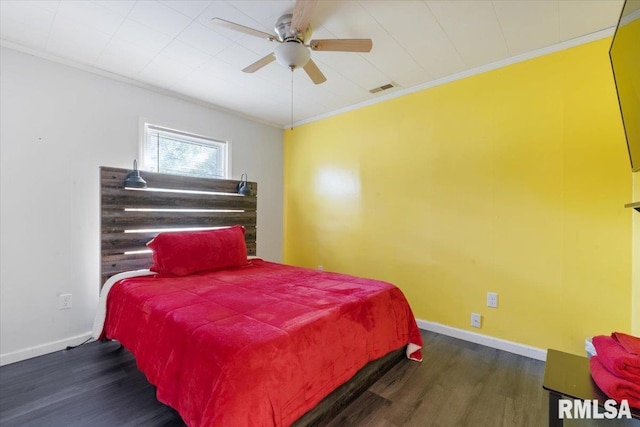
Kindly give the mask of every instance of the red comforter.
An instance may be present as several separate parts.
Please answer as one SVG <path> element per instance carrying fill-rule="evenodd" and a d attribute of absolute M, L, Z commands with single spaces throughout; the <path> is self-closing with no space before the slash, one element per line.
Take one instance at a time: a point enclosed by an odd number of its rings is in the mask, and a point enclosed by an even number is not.
<path fill-rule="evenodd" d="M 291 424 L 337 387 L 347 381 L 367 363 L 410 343 L 421 346 L 422 342 L 415 320 L 402 292 L 394 286 L 383 282 L 253 260 L 249 266 L 176 278 L 152 276 L 125 279 L 114 285 L 108 296 L 104 336 L 119 341 L 134 354 L 139 368 L 156 387 L 158 400 L 177 410 L 189 426 L 278 426 Z"/>

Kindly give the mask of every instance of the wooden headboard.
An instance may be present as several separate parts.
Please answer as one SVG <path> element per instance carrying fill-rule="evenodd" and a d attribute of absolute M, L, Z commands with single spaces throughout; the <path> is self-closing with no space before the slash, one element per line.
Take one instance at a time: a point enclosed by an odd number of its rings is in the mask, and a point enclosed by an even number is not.
<path fill-rule="evenodd" d="M 239 181 L 233 180 L 198 178 L 140 171 L 141 176 L 147 183 L 147 189 L 124 189 L 124 181 L 131 170 L 107 167 L 100 167 L 101 257 L 100 287 L 112 275 L 125 271 L 151 267 L 152 260 L 151 254 L 145 244 L 161 231 L 212 228 L 236 225 L 243 225 L 246 229 L 245 239 L 249 256 L 256 254 L 257 183 L 249 182 L 253 191 L 253 196 L 243 196 L 236 193 Z"/>

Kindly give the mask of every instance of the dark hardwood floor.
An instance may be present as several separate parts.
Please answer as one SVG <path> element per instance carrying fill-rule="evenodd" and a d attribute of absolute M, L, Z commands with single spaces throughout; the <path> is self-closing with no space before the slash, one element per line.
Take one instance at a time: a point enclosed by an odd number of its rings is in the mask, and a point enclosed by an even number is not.
<path fill-rule="evenodd" d="M 524 426 L 541 427 L 547 425 L 547 397 L 541 386 L 545 363 L 437 334 L 423 331 L 425 345 L 423 363 L 403 360 L 334 419 L 329 426 L 422 426 L 445 427 L 467 426 L 508 427 Z M 155 390 L 137 369 L 132 355 L 115 343 L 90 343 L 75 349 L 62 351 L 17 363 L 0 367 L 0 426 L 185 426 L 178 414 L 155 399 Z M 565 420 L 566 427 L 640 426 L 640 422 L 610 420 L 573 422 Z"/>

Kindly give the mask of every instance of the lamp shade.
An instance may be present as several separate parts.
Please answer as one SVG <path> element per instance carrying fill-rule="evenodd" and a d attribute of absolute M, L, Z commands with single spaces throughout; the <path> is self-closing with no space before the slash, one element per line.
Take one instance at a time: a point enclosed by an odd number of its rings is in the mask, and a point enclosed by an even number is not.
<path fill-rule="evenodd" d="M 141 177 L 139 171 L 137 167 L 137 160 L 134 160 L 134 170 L 128 174 L 124 182 L 124 187 L 135 188 L 147 188 L 147 184 L 145 180 Z"/>
<path fill-rule="evenodd" d="M 308 48 L 299 42 L 294 41 L 290 41 L 278 45 L 275 49 L 275 53 L 276 59 L 280 64 L 290 68 L 300 68 L 307 64 L 310 58 L 310 52 Z"/>

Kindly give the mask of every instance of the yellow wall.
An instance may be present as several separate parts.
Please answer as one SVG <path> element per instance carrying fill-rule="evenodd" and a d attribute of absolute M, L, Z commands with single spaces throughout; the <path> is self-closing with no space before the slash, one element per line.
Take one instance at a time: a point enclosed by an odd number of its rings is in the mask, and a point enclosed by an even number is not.
<path fill-rule="evenodd" d="M 285 229 L 284 258 L 287 263 L 359 275 L 393 282 L 405 292 L 417 317 L 541 348 L 549 347 L 584 354 L 584 337 L 618 330 L 631 331 L 631 210 L 623 207 L 632 197 L 631 175 L 607 52 L 610 38 L 513 65 L 304 125 L 285 133 Z M 485 306 L 487 290 L 499 293 L 500 307 L 492 310 Z M 469 328 L 470 312 L 483 313 L 483 329 Z"/>

